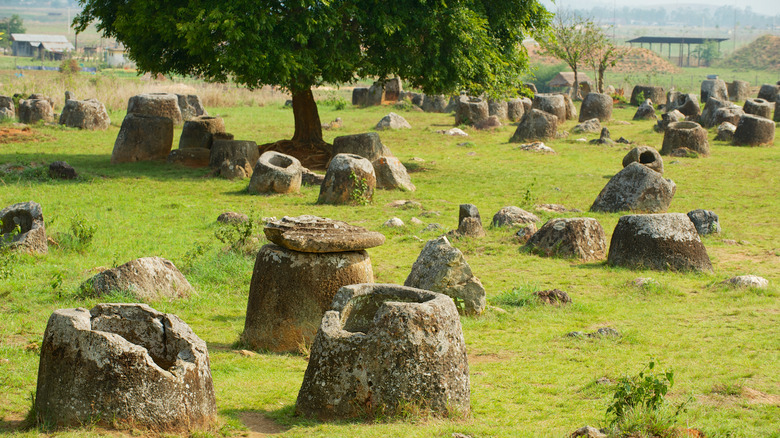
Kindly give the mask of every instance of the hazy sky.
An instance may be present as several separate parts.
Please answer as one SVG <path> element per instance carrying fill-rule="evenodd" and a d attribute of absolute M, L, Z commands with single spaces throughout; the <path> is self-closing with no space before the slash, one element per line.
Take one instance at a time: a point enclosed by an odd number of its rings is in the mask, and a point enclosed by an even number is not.
<path fill-rule="evenodd" d="M 755 12 L 772 16 L 780 15 L 780 0 L 683 0 L 678 3 L 675 3 L 669 0 L 646 0 L 639 2 L 635 0 L 556 0 L 554 5 L 551 0 L 540 0 L 549 10 L 554 11 L 558 8 L 577 9 L 587 9 L 594 6 L 599 6 L 623 8 L 623 7 L 638 8 L 653 8 L 669 6 L 671 3 L 675 6 L 700 5 L 704 8 L 716 8 L 722 6 L 732 6 L 743 9 L 749 6 Z"/>

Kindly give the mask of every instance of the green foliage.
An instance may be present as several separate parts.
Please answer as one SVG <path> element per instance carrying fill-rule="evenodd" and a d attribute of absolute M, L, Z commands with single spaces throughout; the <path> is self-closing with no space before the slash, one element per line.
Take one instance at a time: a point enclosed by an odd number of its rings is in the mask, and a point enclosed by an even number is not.
<path fill-rule="evenodd" d="M 561 72 L 566 70 L 566 64 L 564 63 L 554 65 L 538 64 L 534 69 L 532 83 L 536 86 L 539 91 L 548 90 L 548 82 Z"/>
<path fill-rule="evenodd" d="M 537 198 L 536 194 L 534 193 L 534 189 L 537 183 L 537 179 L 535 177 L 532 182 L 527 185 L 520 201 L 520 206 L 527 209 L 532 207 L 536 204 Z"/>
<path fill-rule="evenodd" d="M 535 285 L 527 284 L 523 284 L 508 291 L 500 293 L 491 299 L 493 303 L 500 306 L 501 305 L 519 307 L 536 307 L 539 303 L 538 297 L 532 293 L 538 289 Z"/>
<path fill-rule="evenodd" d="M 335 92 L 332 91 L 327 94 L 325 98 L 320 100 L 319 102 L 325 105 L 330 106 L 339 111 L 345 109 L 347 105 L 347 101 L 342 96 Z"/>
<path fill-rule="evenodd" d="M 703 61 L 706 66 L 708 66 L 714 61 L 718 59 L 722 56 L 717 42 L 712 40 L 707 40 L 702 44 L 698 45 L 693 52 L 699 59 Z"/>
<path fill-rule="evenodd" d="M 70 59 L 64 59 L 60 64 L 60 73 L 67 75 L 71 75 L 80 72 L 81 70 L 78 60 L 72 58 Z"/>
<path fill-rule="evenodd" d="M 3 38 L 0 41 L 0 46 L 10 48 L 12 44 L 9 36 L 13 33 L 26 33 L 26 29 L 23 23 L 23 19 L 17 14 L 13 14 L 10 18 L 7 17 L 0 20 L 0 29 L 4 34 Z"/>
<path fill-rule="evenodd" d="M 349 175 L 353 187 L 350 193 L 350 204 L 364 206 L 371 203 L 371 198 L 369 192 L 369 188 L 366 179 L 358 176 L 353 170 Z"/>
<path fill-rule="evenodd" d="M 547 32 L 543 32 L 537 39 L 545 54 L 552 56 L 564 62 L 578 75 L 590 55 L 600 47 L 602 30 L 591 20 L 583 17 L 569 11 L 563 11 L 559 10 Z"/>
<path fill-rule="evenodd" d="M 91 246 L 93 240 L 98 228 L 97 224 L 88 219 L 83 214 L 77 214 L 71 218 L 69 229 L 69 233 L 63 233 L 58 236 L 59 243 L 64 249 L 81 253 Z"/>
<path fill-rule="evenodd" d="M 640 105 L 645 102 L 646 98 L 644 92 L 645 91 L 639 91 L 641 92 L 637 93 L 636 100 L 636 104 L 639 105 Z"/>
<path fill-rule="evenodd" d="M 248 220 L 241 222 L 219 223 L 214 236 L 222 243 L 227 245 L 227 249 L 232 252 L 243 254 L 250 254 L 256 251 L 258 247 L 258 240 L 256 237 L 260 224 L 250 215 Z M 195 248 L 195 252 L 191 255 L 193 262 L 197 257 L 197 252 L 205 252 L 205 248 Z"/>

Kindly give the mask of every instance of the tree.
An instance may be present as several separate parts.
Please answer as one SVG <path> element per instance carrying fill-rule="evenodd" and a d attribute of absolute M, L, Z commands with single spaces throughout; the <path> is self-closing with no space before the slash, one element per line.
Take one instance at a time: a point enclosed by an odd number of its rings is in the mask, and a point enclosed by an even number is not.
<path fill-rule="evenodd" d="M 505 92 L 520 84 L 520 73 L 528 67 L 527 55 L 521 43 L 526 36 L 549 25 L 550 14 L 535 0 L 512 0 L 497 2 L 490 0 L 416 0 L 405 2 L 390 2 L 383 0 L 233 0 L 228 2 L 199 0 L 78 0 L 83 9 L 73 22 L 78 33 L 94 22 L 103 35 L 121 41 L 142 72 L 193 75 L 214 81 L 232 81 L 252 87 L 277 84 L 292 93 L 295 132 L 291 140 L 262 146 L 264 150 L 278 150 L 294 155 L 309 165 L 323 165 L 330 156 L 330 146 L 323 141 L 320 120 L 311 88 L 326 83 L 348 83 L 360 77 L 387 78 L 395 74 L 411 85 L 430 93 L 444 93 L 459 90 Z"/>
<path fill-rule="evenodd" d="M 603 93 L 604 89 L 603 80 L 605 71 L 610 67 L 614 67 L 618 61 L 625 57 L 630 49 L 617 47 L 610 41 L 608 36 L 600 28 L 596 28 L 596 39 L 593 47 L 586 57 L 586 64 L 595 70 L 597 81 L 597 88 L 599 93 Z"/>
<path fill-rule="evenodd" d="M 699 60 L 704 61 L 705 66 L 709 66 L 715 60 L 719 59 L 721 55 L 717 41 L 710 40 L 706 40 L 696 48 L 693 52 Z"/>
<path fill-rule="evenodd" d="M 542 34 L 538 40 L 545 54 L 552 56 L 565 62 L 573 70 L 575 81 L 573 89 L 575 98 L 579 96 L 578 71 L 580 66 L 584 64 L 588 55 L 594 48 L 598 41 L 598 30 L 592 21 L 567 11 L 560 11 L 556 15 L 548 32 Z"/>
<path fill-rule="evenodd" d="M 2 41 L 0 41 L 0 45 L 4 47 L 11 47 L 11 42 L 10 37 L 12 33 L 26 33 L 26 28 L 24 27 L 23 20 L 19 15 L 15 14 L 10 17 L 11 18 L 6 17 L 0 20 L 0 29 L 4 32 L 7 37 L 2 39 Z"/>

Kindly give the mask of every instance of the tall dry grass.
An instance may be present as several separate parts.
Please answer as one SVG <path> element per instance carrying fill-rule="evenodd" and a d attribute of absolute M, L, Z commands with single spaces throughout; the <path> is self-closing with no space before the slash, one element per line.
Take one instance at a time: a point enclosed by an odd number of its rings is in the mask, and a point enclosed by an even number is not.
<path fill-rule="evenodd" d="M 3 71 L 0 74 L 0 95 L 12 96 L 16 93 L 27 95 L 34 93 L 44 94 L 54 100 L 55 110 L 63 107 L 65 99 L 65 91 L 69 91 L 79 99 L 95 98 L 104 104 L 109 111 L 117 111 L 126 109 L 129 98 L 137 94 L 157 92 L 165 92 L 181 94 L 198 94 L 206 107 L 259 106 L 284 102 L 290 96 L 270 86 L 252 90 L 232 84 L 208 83 L 192 79 L 158 79 L 148 76 L 129 76 L 125 74 L 100 73 L 96 74 L 81 73 L 65 74 L 58 72 L 38 71 Z"/>

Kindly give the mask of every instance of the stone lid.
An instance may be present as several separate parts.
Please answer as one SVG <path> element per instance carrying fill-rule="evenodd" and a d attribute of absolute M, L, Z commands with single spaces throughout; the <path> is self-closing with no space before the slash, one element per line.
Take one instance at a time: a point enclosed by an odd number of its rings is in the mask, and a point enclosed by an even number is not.
<path fill-rule="evenodd" d="M 265 235 L 271 242 L 291 250 L 312 253 L 356 251 L 378 246 L 384 244 L 385 238 L 383 234 L 367 230 L 361 227 L 350 225 L 344 222 L 308 215 L 303 215 L 296 217 L 284 217 L 279 220 L 267 223 L 264 229 Z"/>

